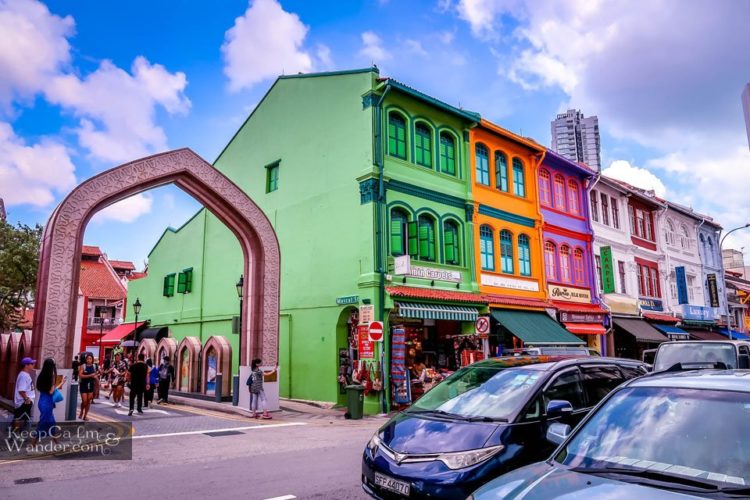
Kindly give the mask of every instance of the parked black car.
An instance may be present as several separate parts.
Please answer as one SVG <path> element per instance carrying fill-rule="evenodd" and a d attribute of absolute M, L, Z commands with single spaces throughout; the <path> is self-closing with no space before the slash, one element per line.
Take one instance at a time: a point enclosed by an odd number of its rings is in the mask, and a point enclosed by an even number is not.
<path fill-rule="evenodd" d="M 489 359 L 458 370 L 414 403 L 411 408 L 395 416 L 376 432 L 364 450 L 362 469 L 362 488 L 375 498 L 409 497 L 465 498 L 480 485 L 507 471 L 547 458 L 555 447 L 546 440 L 547 429 L 553 423 L 564 423 L 574 426 L 608 393 L 625 381 L 647 373 L 644 364 L 633 360 L 596 357 L 567 358 L 544 356 L 519 356 Z"/>

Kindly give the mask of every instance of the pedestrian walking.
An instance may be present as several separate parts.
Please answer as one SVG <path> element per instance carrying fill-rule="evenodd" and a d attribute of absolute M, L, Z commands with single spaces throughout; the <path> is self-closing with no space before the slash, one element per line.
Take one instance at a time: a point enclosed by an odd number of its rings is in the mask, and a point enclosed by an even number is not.
<path fill-rule="evenodd" d="M 153 365 L 153 361 L 150 357 L 146 362 L 148 369 L 149 375 L 149 384 L 145 394 L 144 407 L 148 409 L 149 405 L 153 405 L 154 392 L 158 385 L 159 379 L 159 368 Z"/>
<path fill-rule="evenodd" d="M 53 411 L 56 406 L 56 402 L 62 401 L 62 394 L 55 395 L 55 391 L 59 391 L 65 382 L 66 377 L 63 377 L 58 381 L 57 371 L 55 361 L 51 358 L 47 358 L 44 362 L 40 373 L 37 379 L 37 390 L 39 394 L 38 408 L 40 413 L 39 420 L 36 430 L 36 434 L 32 440 L 32 446 L 35 446 L 40 437 L 50 436 L 56 443 L 59 437 L 56 432 L 56 422 Z"/>
<path fill-rule="evenodd" d="M 21 362 L 22 369 L 18 374 L 15 386 L 14 395 L 14 429 L 18 431 L 22 430 L 31 419 L 33 407 L 36 395 L 33 381 L 31 375 L 36 361 L 28 357 L 24 357 Z"/>
<path fill-rule="evenodd" d="M 79 355 L 75 355 L 72 364 L 73 376 L 72 374 L 73 380 L 73 381 L 77 381 L 78 379 L 78 367 L 80 366 Z"/>
<path fill-rule="evenodd" d="M 259 418 L 258 410 L 263 409 L 262 419 L 270 419 L 272 418 L 268 412 L 267 405 L 267 401 L 263 387 L 263 376 L 273 374 L 276 370 L 265 372 L 260 368 L 261 363 L 261 359 L 254 359 L 251 363 L 251 373 L 247 381 L 250 394 L 250 410 L 252 413 L 252 418 Z"/>
<path fill-rule="evenodd" d="M 84 363 L 79 368 L 79 388 L 81 395 L 81 406 L 79 414 L 79 418 L 88 422 L 88 414 L 94 394 L 95 386 L 95 379 L 99 376 L 94 363 L 94 359 L 92 353 L 87 353 L 84 359 Z"/>
<path fill-rule="evenodd" d="M 138 354 L 137 361 L 130 366 L 128 370 L 128 375 L 130 391 L 129 398 L 129 411 L 128 415 L 132 416 L 134 409 L 134 404 L 137 399 L 137 410 L 138 414 L 143 414 L 142 410 L 144 393 L 150 386 L 149 381 L 149 372 L 148 367 L 144 361 L 145 355 L 143 353 Z"/>
<path fill-rule="evenodd" d="M 114 407 L 117 408 L 121 407 L 128 368 L 127 363 L 122 358 L 122 353 L 116 353 L 110 368 L 110 375 L 112 378 L 111 387 L 112 385 L 112 399 L 114 403 Z"/>
<path fill-rule="evenodd" d="M 162 362 L 159 367 L 158 398 L 157 404 L 168 403 L 168 394 L 170 386 L 174 379 L 175 375 L 174 368 L 172 367 L 168 356 L 164 356 Z"/>

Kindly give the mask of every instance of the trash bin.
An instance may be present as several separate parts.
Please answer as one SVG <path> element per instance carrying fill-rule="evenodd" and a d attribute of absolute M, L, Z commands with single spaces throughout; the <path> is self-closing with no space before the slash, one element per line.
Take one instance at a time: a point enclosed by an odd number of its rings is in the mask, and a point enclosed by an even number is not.
<path fill-rule="evenodd" d="M 363 415 L 364 393 L 365 387 L 362 385 L 346 385 L 347 402 L 349 418 L 354 419 L 362 419 Z"/>

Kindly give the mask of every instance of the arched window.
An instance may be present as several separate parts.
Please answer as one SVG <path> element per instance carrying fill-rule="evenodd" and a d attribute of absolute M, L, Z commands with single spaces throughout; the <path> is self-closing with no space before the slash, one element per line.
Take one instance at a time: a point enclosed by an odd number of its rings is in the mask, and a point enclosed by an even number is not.
<path fill-rule="evenodd" d="M 406 251 L 408 215 L 402 209 L 391 209 L 390 228 L 390 249 L 391 255 L 396 256 L 405 255 Z"/>
<path fill-rule="evenodd" d="M 453 221 L 445 221 L 443 225 L 443 246 L 445 261 L 447 263 L 456 265 L 460 263 L 459 236 L 458 225 Z"/>
<path fill-rule="evenodd" d="M 490 186 L 488 156 L 488 149 L 482 144 L 476 144 L 475 149 L 476 177 L 476 181 L 481 184 Z"/>
<path fill-rule="evenodd" d="M 572 179 L 568 181 L 568 210 L 570 214 L 577 215 L 581 213 L 580 207 L 579 190 L 579 186 L 576 181 Z"/>
<path fill-rule="evenodd" d="M 394 112 L 390 112 L 388 116 L 388 154 L 402 159 L 406 159 L 406 122 L 401 114 Z"/>
<path fill-rule="evenodd" d="M 495 176 L 496 188 L 507 193 L 509 189 L 508 182 L 508 173 L 507 156 L 503 153 L 499 151 L 495 151 Z"/>
<path fill-rule="evenodd" d="M 513 163 L 513 179 L 514 193 L 516 196 L 525 197 L 525 188 L 524 167 L 523 162 L 518 158 L 513 158 L 512 165 Z"/>
<path fill-rule="evenodd" d="M 433 217 L 422 215 L 418 217 L 419 233 L 419 259 L 427 261 L 435 261 L 436 250 L 435 241 L 435 225 Z"/>
<path fill-rule="evenodd" d="M 552 206 L 551 181 L 551 177 L 549 172 L 545 169 L 541 169 L 540 172 L 539 180 L 540 200 L 541 204 L 548 206 Z"/>
<path fill-rule="evenodd" d="M 708 253 L 707 251 L 709 265 L 712 266 L 716 265 L 713 242 L 711 237 L 710 236 L 707 238 L 708 248 Z"/>
<path fill-rule="evenodd" d="M 560 246 L 560 279 L 565 282 L 572 282 L 571 275 L 570 249 L 567 245 Z"/>
<path fill-rule="evenodd" d="M 545 244 L 544 252 L 545 264 L 545 268 L 548 280 L 557 280 L 556 251 L 556 247 L 554 243 L 548 241 Z"/>
<path fill-rule="evenodd" d="M 502 230 L 500 233 L 501 266 L 501 268 L 503 273 L 514 274 L 513 242 L 513 236 L 511 232 L 507 230 Z"/>
<path fill-rule="evenodd" d="M 418 123 L 415 127 L 415 162 L 420 165 L 430 168 L 432 167 L 432 134 L 430 128 L 423 123 Z"/>
<path fill-rule="evenodd" d="M 691 245 L 690 244 L 690 238 L 688 230 L 686 226 L 682 224 L 681 229 L 681 247 L 685 249 L 689 249 Z"/>
<path fill-rule="evenodd" d="M 574 280 L 576 284 L 583 284 L 585 280 L 584 277 L 584 270 L 583 251 L 579 248 L 575 248 L 573 255 L 573 264 Z"/>
<path fill-rule="evenodd" d="M 566 206 L 565 195 L 565 179 L 561 174 L 557 174 L 554 179 L 554 208 L 564 211 Z"/>
<path fill-rule="evenodd" d="M 455 140 L 451 134 L 444 132 L 440 134 L 440 167 L 442 172 L 451 175 L 456 175 L 456 163 Z"/>
<path fill-rule="evenodd" d="M 665 227 L 665 237 L 667 244 L 671 245 L 675 245 L 675 230 L 674 225 L 671 219 L 667 219 Z"/>
<path fill-rule="evenodd" d="M 519 260 L 520 274 L 523 276 L 531 276 L 530 242 L 529 237 L 523 234 L 518 236 L 518 248 Z"/>
<path fill-rule="evenodd" d="M 492 228 L 483 224 L 480 229 L 480 242 L 481 264 L 482 269 L 485 270 L 494 271 L 495 267 L 494 264 L 494 238 Z"/>
<path fill-rule="evenodd" d="M 592 190 L 590 193 L 590 200 L 591 218 L 598 223 L 599 219 L 598 198 L 598 194 L 596 190 Z"/>

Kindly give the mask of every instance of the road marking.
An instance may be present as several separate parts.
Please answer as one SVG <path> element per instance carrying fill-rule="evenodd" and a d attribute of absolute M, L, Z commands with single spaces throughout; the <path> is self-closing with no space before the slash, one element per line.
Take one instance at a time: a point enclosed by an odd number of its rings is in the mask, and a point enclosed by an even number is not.
<path fill-rule="evenodd" d="M 271 498 L 263 499 L 266 500 L 292 500 L 298 498 L 295 496 L 290 494 L 288 495 L 280 496 Z"/>
<path fill-rule="evenodd" d="M 194 414 L 203 416 L 207 416 L 226 420 L 247 422 L 250 418 L 250 416 L 245 417 L 241 415 L 231 416 L 227 414 L 221 412 L 194 407 L 188 407 L 185 405 L 180 405 L 180 407 L 174 407 L 175 412 L 176 411 Z"/>
<path fill-rule="evenodd" d="M 217 429 L 208 429 L 193 431 L 187 431 L 171 433 L 134 436 L 132 439 L 138 439 L 157 438 L 177 436 L 205 434 L 207 432 L 219 432 L 237 430 L 252 430 L 259 429 L 276 428 L 294 426 L 303 426 L 308 424 L 300 422 L 291 422 L 293 423 L 269 424 L 260 424 L 251 426 Z"/>

